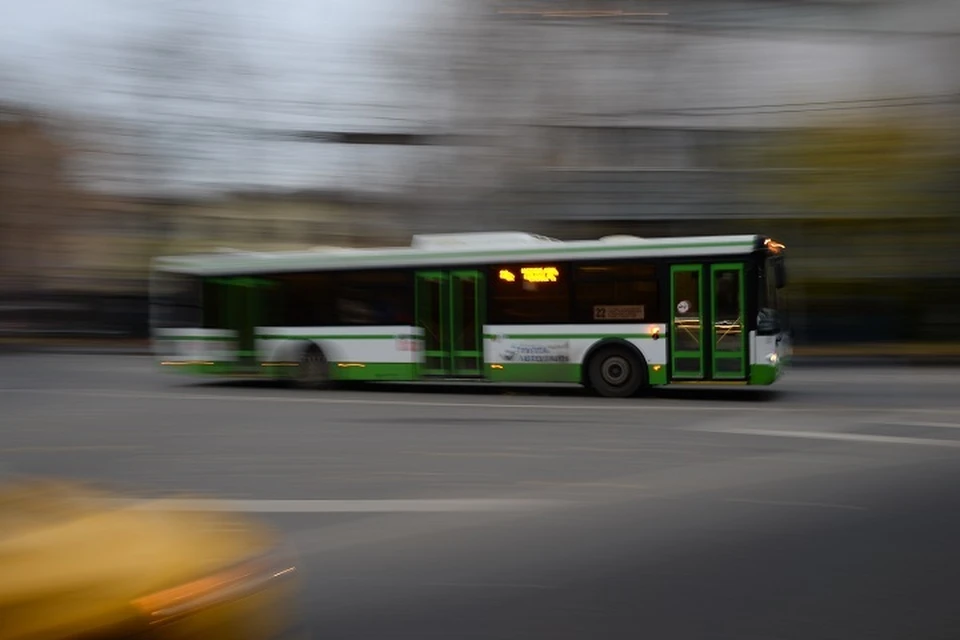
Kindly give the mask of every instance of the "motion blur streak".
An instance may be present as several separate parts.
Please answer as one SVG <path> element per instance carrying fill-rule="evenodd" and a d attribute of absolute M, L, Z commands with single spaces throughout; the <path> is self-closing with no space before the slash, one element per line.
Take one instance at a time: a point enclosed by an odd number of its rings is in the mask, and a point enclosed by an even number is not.
<path fill-rule="evenodd" d="M 960 2 L 953 0 L 113 0 L 5 0 L 0 16 L 0 471 L 15 476 L 0 488 L 0 640 L 139 637 L 264 638 L 307 630 L 317 638 L 769 639 L 957 637 L 960 521 L 960 369 Z M 19 475 L 78 479 L 24 493 Z M 118 494 L 92 500 L 87 480 L 109 484 Z"/>
<path fill-rule="evenodd" d="M 269 640 L 289 629 L 294 566 L 291 555 L 263 525 L 233 517 L 176 513 L 157 502 L 149 515 L 126 505 L 112 506 L 110 495 L 67 483 L 18 480 L 0 487 L 0 564 L 6 577 L 0 589 L 0 636 L 3 640 L 140 637 L 149 630 L 155 638 L 207 638 L 229 637 Z"/>
<path fill-rule="evenodd" d="M 125 7 L 106 0 L 47 0 L 42 7 L 14 2 L 0 30 L 0 73 L 7 98 L 0 106 L 0 336 L 21 343 L 56 337 L 143 340 L 147 334 L 147 270 L 151 256 L 228 248 L 237 250 L 405 244 L 411 233 L 513 227 L 569 240 L 624 232 L 644 236 L 764 232 L 791 247 L 791 326 L 799 353 L 846 352 L 854 344 L 885 354 L 909 347 L 910 357 L 938 357 L 928 345 L 953 342 L 960 317 L 960 226 L 957 57 L 960 10 L 949 0 L 869 2 L 729 2 L 622 0 L 580 6 L 567 0 L 512 0 L 506 3 L 373 0 L 360 6 L 336 0 L 329 11 L 300 0 L 197 3 L 179 0 Z"/>

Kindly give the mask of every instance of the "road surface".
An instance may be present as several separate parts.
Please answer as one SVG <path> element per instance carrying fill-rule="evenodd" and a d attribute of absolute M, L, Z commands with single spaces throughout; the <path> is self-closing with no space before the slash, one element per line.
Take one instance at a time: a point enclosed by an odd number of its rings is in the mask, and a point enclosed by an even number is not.
<path fill-rule="evenodd" d="M 309 393 L 258 384 L 204 384 L 156 373 L 147 358 L 86 355 L 10 355 L 0 357 L 0 465 L 14 471 L 91 479 L 145 495 L 185 492 L 221 498 L 223 508 L 253 513 L 274 523 L 295 543 L 302 556 L 306 579 L 302 616 L 315 638 L 843 638 L 955 638 L 960 631 L 960 393 L 960 369 L 796 369 L 774 390 L 667 390 L 639 400 L 611 401 L 568 390 L 441 389 L 402 387 Z"/>

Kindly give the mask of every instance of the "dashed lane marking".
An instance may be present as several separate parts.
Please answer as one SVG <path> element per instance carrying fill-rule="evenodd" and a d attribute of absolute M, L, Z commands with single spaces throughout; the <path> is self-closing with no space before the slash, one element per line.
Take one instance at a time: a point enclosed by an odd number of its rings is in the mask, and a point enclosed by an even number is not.
<path fill-rule="evenodd" d="M 960 440 L 955 440 L 891 436 L 833 432 L 763 429 L 739 428 L 716 428 L 704 427 L 690 430 L 696 431 L 736 435 L 764 436 L 786 438 L 818 440 L 918 446 L 949 448 L 960 448 Z"/>

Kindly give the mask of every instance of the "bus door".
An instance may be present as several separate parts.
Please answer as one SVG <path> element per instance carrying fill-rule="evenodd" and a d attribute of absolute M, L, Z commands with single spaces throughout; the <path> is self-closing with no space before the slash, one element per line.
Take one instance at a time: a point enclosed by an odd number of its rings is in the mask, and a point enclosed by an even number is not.
<path fill-rule="evenodd" d="M 255 343 L 255 328 L 263 324 L 267 317 L 268 291 L 274 284 L 266 280 L 245 277 L 216 278 L 209 283 L 214 286 L 205 288 L 204 313 L 211 315 L 210 321 L 205 319 L 205 326 L 236 331 L 237 356 L 241 363 L 253 363 L 257 357 Z"/>
<path fill-rule="evenodd" d="M 748 375 L 748 351 L 744 323 L 746 312 L 744 264 L 740 263 L 688 264 L 670 266 L 671 285 L 670 366 L 672 381 L 744 381 Z"/>
<path fill-rule="evenodd" d="M 473 270 L 452 270 L 448 271 L 425 271 L 416 273 L 416 324 L 424 330 L 424 360 L 421 373 L 426 376 L 473 377 L 483 375 L 483 352 L 482 331 L 484 319 L 484 276 L 482 272 Z"/>

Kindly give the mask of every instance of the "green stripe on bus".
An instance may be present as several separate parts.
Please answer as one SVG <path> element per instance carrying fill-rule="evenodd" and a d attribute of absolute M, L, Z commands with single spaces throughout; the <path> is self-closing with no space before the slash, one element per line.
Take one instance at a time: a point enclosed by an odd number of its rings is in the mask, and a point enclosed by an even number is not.
<path fill-rule="evenodd" d="M 191 335 L 173 336 L 165 336 L 161 335 L 156 337 L 158 340 L 180 340 L 203 341 L 232 341 L 236 340 L 236 336 L 195 336 Z"/>
<path fill-rule="evenodd" d="M 363 363 L 363 366 L 339 367 L 335 366 L 331 367 L 331 379 L 339 381 L 371 382 L 378 381 L 395 381 L 406 382 L 420 380 L 420 372 L 418 363 Z"/>
<path fill-rule="evenodd" d="M 493 382 L 516 383 L 532 382 L 573 383 L 580 384 L 582 380 L 582 365 L 574 363 L 506 363 L 493 366 L 488 365 L 485 371 L 485 376 Z M 648 381 L 650 385 L 663 385 L 667 383 L 666 368 L 662 365 L 648 365 Z"/>
<path fill-rule="evenodd" d="M 662 365 L 648 365 L 648 383 L 652 386 L 664 385 L 668 383 L 667 376 L 666 367 Z"/>
<path fill-rule="evenodd" d="M 749 384 L 754 385 L 769 385 L 775 382 L 779 376 L 779 372 L 778 367 L 774 365 L 758 364 L 750 365 L 750 373 Z"/>
<path fill-rule="evenodd" d="M 221 376 L 229 376 L 241 374 L 248 376 L 260 377 L 261 372 L 249 365 L 245 365 L 232 362 L 211 362 L 210 364 L 202 363 L 192 363 L 173 366 L 161 366 L 161 370 L 175 374 L 179 374 Z"/>
<path fill-rule="evenodd" d="M 579 383 L 581 379 L 581 365 L 574 363 L 504 363 L 485 367 L 484 375 L 490 380 L 495 382 L 516 383 L 532 382 L 537 383 Z"/>

